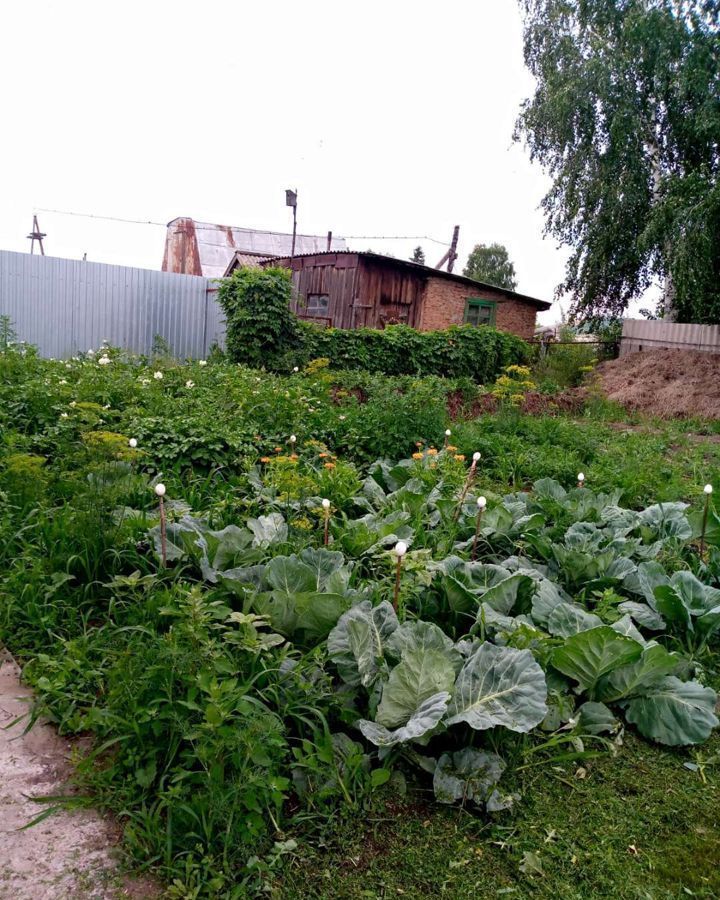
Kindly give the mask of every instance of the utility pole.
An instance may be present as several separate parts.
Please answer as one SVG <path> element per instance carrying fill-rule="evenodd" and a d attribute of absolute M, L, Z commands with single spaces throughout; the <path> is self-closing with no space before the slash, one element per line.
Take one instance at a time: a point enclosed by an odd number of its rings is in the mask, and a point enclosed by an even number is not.
<path fill-rule="evenodd" d="M 459 228 L 461 227 L 456 225 L 454 228 L 451 243 L 449 248 L 438 263 L 435 268 L 440 270 L 447 262 L 447 271 L 452 272 L 457 256 L 457 247 L 459 236 Z"/>
<path fill-rule="evenodd" d="M 332 242 L 332 231 L 328 231 L 327 236 L 327 244 L 326 248 L 328 252 L 331 250 Z"/>
<path fill-rule="evenodd" d="M 40 253 L 44 256 L 43 238 L 47 236 L 46 233 L 42 233 L 39 228 L 38 220 L 36 215 L 33 215 L 33 221 L 32 232 L 26 236 L 31 240 L 31 256 L 34 252 L 35 241 L 37 240 L 39 244 Z"/>
<path fill-rule="evenodd" d="M 297 190 L 286 189 L 286 206 L 293 208 L 293 226 L 291 250 L 291 260 L 293 259 L 295 254 L 296 234 L 296 230 L 297 220 L 296 216 L 297 210 Z"/>

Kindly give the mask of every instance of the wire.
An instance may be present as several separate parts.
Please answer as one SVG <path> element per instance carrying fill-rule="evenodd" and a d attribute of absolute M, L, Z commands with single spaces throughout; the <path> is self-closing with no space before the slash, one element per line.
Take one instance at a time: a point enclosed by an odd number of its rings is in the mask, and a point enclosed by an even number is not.
<path fill-rule="evenodd" d="M 104 215 L 44 208 L 34 208 L 35 213 L 39 212 L 100 220 L 119 222 L 129 224 L 136 224 L 149 225 L 166 228 L 169 223 L 157 222 L 150 220 L 140 220 Z M 432 242 L 445 247 L 449 246 L 450 242 L 441 240 L 428 236 L 413 235 L 409 236 L 399 236 L 337 235 L 346 239 L 359 240 L 423 240 Z M 217 226 L 198 223 L 194 223 L 195 230 L 216 230 Z M 259 229 L 242 229 L 263 234 L 286 234 L 281 232 Z"/>
<path fill-rule="evenodd" d="M 81 217 L 111 221 L 121 222 L 131 224 L 144 224 L 162 227 L 166 227 L 167 223 L 156 222 L 149 220 L 137 220 L 118 217 L 92 214 L 87 213 L 66 211 L 54 209 L 40 208 L 34 208 L 34 212 L 40 212 L 77 217 Z"/>
<path fill-rule="evenodd" d="M 356 235 L 341 235 L 347 239 L 353 239 L 358 240 L 362 239 L 373 240 L 424 240 L 433 242 L 443 246 L 449 246 L 451 241 L 444 241 L 427 236 L 372 236 L 364 235 L 360 236 Z"/>

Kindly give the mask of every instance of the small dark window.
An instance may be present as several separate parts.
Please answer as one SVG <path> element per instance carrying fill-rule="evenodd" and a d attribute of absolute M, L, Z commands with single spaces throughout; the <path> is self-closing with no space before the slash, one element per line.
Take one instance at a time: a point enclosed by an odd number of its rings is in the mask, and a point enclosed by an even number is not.
<path fill-rule="evenodd" d="M 305 314 L 309 316 L 313 316 L 326 317 L 329 309 L 329 295 L 323 294 L 307 294 Z"/>
<path fill-rule="evenodd" d="M 476 326 L 485 325 L 494 325 L 495 321 L 496 306 L 496 302 L 477 298 L 469 298 L 467 302 L 465 313 L 465 323 Z"/>

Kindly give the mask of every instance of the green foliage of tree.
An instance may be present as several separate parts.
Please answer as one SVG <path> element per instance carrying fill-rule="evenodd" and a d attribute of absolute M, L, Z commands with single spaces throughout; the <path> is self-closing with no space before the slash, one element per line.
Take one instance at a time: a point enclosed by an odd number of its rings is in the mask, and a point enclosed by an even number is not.
<path fill-rule="evenodd" d="M 678 321 L 720 322 L 720 68 L 719 4 L 710 0 L 520 0 L 525 12 L 524 58 L 536 81 L 535 94 L 523 104 L 515 139 L 525 139 L 533 159 L 541 162 L 554 181 L 543 202 L 547 232 L 573 249 L 559 292 L 570 292 L 575 317 L 618 315 L 657 278 L 665 279 L 666 301 Z"/>
<path fill-rule="evenodd" d="M 226 338 L 227 352 L 234 361 L 258 367 L 268 364 L 268 360 L 298 346 L 300 341 L 296 318 L 289 308 L 292 290 L 291 271 L 285 268 L 277 267 L 262 269 L 244 267 L 235 271 L 230 278 L 221 280 L 218 291 L 218 300 L 225 314 L 227 334 Z"/>
<path fill-rule="evenodd" d="M 487 244 L 476 244 L 469 256 L 463 274 L 476 280 L 511 290 L 515 290 L 517 285 L 515 269 L 505 246 L 497 243 Z"/>
<path fill-rule="evenodd" d="M 426 260 L 425 255 L 422 246 L 418 245 L 414 250 L 411 258 L 410 259 L 414 262 L 425 266 Z"/>

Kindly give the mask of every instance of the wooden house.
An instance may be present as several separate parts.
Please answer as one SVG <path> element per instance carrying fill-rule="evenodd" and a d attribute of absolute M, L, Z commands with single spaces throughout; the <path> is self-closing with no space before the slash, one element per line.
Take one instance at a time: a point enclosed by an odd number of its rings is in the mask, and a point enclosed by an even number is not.
<path fill-rule="evenodd" d="M 438 330 L 454 324 L 492 325 L 527 339 L 533 338 L 537 313 L 550 307 L 549 302 L 412 262 L 368 252 L 330 251 L 263 260 L 262 266 L 283 266 L 292 270 L 293 290 L 292 308 L 298 315 L 330 326 L 349 329 L 360 327 L 382 328 L 389 324 L 405 323 L 420 330 Z"/>

